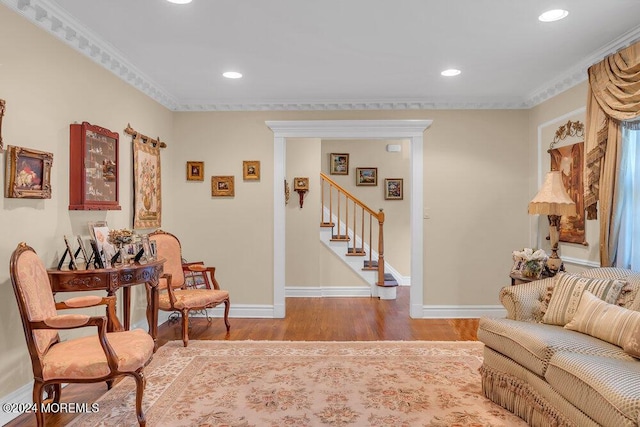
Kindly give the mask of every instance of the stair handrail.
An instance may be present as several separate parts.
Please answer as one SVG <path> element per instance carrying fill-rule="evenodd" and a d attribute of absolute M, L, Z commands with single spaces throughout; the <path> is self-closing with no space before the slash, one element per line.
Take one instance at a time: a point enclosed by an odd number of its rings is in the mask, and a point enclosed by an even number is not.
<path fill-rule="evenodd" d="M 385 217 L 385 215 L 382 208 L 377 212 L 376 212 L 352 194 L 352 193 L 341 186 L 328 176 L 321 172 L 321 181 L 327 181 L 331 187 L 335 187 L 339 193 L 342 193 L 356 205 L 360 207 L 367 212 L 378 221 L 379 228 L 378 235 L 378 253 L 377 280 L 376 284 L 379 286 L 384 286 L 384 247 L 383 228 Z M 353 233 L 354 235 L 354 243 L 356 239 L 356 231 L 354 227 Z M 364 248 L 364 234 L 361 238 L 363 246 Z M 348 223 L 345 222 L 347 229 L 348 231 Z M 322 196 L 324 200 L 324 190 Z M 338 217 L 338 223 L 341 221 Z M 355 219 L 355 212 L 354 214 L 354 221 Z"/>

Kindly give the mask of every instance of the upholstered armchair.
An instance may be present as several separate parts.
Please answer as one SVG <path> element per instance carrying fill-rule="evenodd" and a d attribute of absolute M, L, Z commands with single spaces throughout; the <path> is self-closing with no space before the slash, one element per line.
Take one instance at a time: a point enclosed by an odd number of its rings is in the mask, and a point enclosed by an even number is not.
<path fill-rule="evenodd" d="M 230 328 L 228 317 L 230 305 L 229 292 L 221 289 L 215 277 L 215 268 L 198 265 L 183 265 L 180 241 L 173 234 L 158 230 L 149 234 L 149 238 L 156 243 L 157 256 L 165 259 L 164 274 L 160 279 L 159 288 L 159 309 L 166 311 L 172 311 L 181 313 L 182 329 L 182 338 L 184 346 L 188 346 L 189 312 L 193 310 L 205 310 L 225 303 L 224 320 L 228 332 Z M 206 288 L 191 288 L 186 286 L 185 279 L 185 270 L 191 273 L 196 272 L 204 275 Z"/>
<path fill-rule="evenodd" d="M 109 388 L 114 379 L 123 376 L 132 376 L 136 383 L 136 415 L 140 425 L 145 426 L 145 417 L 142 410 L 142 402 L 145 385 L 144 368 L 152 358 L 154 347 L 153 338 L 141 329 L 123 332 L 115 313 L 115 297 L 87 296 L 72 298 L 63 302 L 55 303 L 45 266 L 33 249 L 24 243 L 20 243 L 12 255 L 10 263 L 10 274 L 22 322 L 34 376 L 33 401 L 37 408 L 42 408 L 44 404 L 60 402 L 62 383 L 74 383 L 107 382 Z M 106 312 L 118 331 L 107 332 L 107 317 L 81 314 L 58 314 L 58 310 L 92 307 L 106 304 Z M 97 333 L 86 337 L 61 341 L 57 331 L 95 326 Z M 45 413 L 39 409 L 36 413 L 37 426 L 45 426 Z M 43 392 L 48 396 L 44 400 Z"/>

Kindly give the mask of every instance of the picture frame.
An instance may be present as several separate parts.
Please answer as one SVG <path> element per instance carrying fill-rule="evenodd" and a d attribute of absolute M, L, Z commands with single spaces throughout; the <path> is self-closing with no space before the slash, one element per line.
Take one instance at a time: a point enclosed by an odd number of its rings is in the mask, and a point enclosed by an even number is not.
<path fill-rule="evenodd" d="M 403 200 L 403 178 L 386 178 L 384 181 L 384 196 L 385 200 Z"/>
<path fill-rule="evenodd" d="M 76 238 L 77 241 L 79 246 L 79 250 L 82 255 L 86 268 L 88 268 L 90 260 L 91 260 L 90 256 L 89 256 L 83 241 L 82 237 L 79 235 L 77 235 Z"/>
<path fill-rule="evenodd" d="M 187 161 L 186 165 L 187 181 L 204 181 L 204 162 L 200 161 Z"/>
<path fill-rule="evenodd" d="M 134 184 L 134 216 L 133 229 L 146 228 L 157 228 L 161 227 L 161 178 L 160 145 L 155 146 L 150 143 L 146 143 L 140 138 L 136 138 L 133 142 L 134 164 L 133 162 Z"/>
<path fill-rule="evenodd" d="M 50 182 L 53 157 L 52 153 L 32 149 L 8 145 L 5 157 L 5 198 L 20 198 L 51 199 L 51 186 Z"/>
<path fill-rule="evenodd" d="M 93 255 L 98 259 L 99 259 L 104 267 L 109 267 L 111 256 L 115 255 L 116 249 L 108 240 L 109 232 L 110 230 L 106 221 L 99 221 L 97 222 L 89 222 L 88 225 L 90 234 L 92 241 L 92 247 L 98 252 Z"/>
<path fill-rule="evenodd" d="M 2 121 L 5 111 L 6 105 L 6 101 L 2 99 L 0 99 L 0 151 L 3 150 L 2 128 Z"/>
<path fill-rule="evenodd" d="M 212 176 L 211 183 L 211 191 L 212 197 L 234 197 L 235 195 L 234 176 Z"/>
<path fill-rule="evenodd" d="M 308 191 L 309 189 L 309 178 L 307 177 L 295 177 L 294 180 L 294 191 Z"/>
<path fill-rule="evenodd" d="M 260 180 L 260 161 L 243 161 L 243 180 Z"/>
<path fill-rule="evenodd" d="M 330 175 L 348 175 L 349 171 L 349 153 L 330 153 Z"/>
<path fill-rule="evenodd" d="M 356 170 L 356 186 L 377 186 L 378 181 L 377 176 L 377 167 L 357 167 Z"/>
<path fill-rule="evenodd" d="M 147 233 L 146 235 L 141 236 L 141 241 L 143 252 L 144 250 L 143 257 L 147 260 L 152 260 L 154 259 L 151 248 L 151 242 Z"/>
<path fill-rule="evenodd" d="M 68 239 L 66 235 L 63 236 L 66 248 L 66 252 L 68 252 L 69 258 L 70 259 L 69 264 L 69 269 L 72 270 L 77 270 L 77 262 L 75 256 L 75 254 Z M 64 255 L 63 258 L 64 260 Z"/>

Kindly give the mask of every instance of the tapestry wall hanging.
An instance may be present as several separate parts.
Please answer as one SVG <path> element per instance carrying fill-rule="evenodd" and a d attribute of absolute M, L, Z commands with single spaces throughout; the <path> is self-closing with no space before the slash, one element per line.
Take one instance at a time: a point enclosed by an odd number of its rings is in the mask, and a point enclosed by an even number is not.
<path fill-rule="evenodd" d="M 565 188 L 570 197 L 576 204 L 577 216 L 563 216 L 561 219 L 559 241 L 587 245 L 585 238 L 584 195 L 583 170 L 582 170 L 584 151 L 584 142 L 578 143 L 557 148 L 551 148 L 549 151 L 551 158 L 551 170 L 558 170 L 562 172 L 562 177 Z"/>
<path fill-rule="evenodd" d="M 133 141 L 134 163 L 134 228 L 159 228 L 161 225 L 161 184 L 160 147 L 148 142 L 144 143 L 142 138 L 135 137 Z"/>

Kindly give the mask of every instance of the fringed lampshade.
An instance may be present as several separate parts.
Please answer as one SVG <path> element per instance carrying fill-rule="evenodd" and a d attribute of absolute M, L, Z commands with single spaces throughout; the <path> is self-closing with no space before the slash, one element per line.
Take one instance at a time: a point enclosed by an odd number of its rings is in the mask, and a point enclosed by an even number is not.
<path fill-rule="evenodd" d="M 533 215 L 538 214 L 546 215 L 571 216 L 576 216 L 576 204 L 567 193 L 564 186 L 562 178 L 561 171 L 552 171 L 547 174 L 543 185 L 536 196 L 531 201 L 528 206 L 528 213 Z"/>

